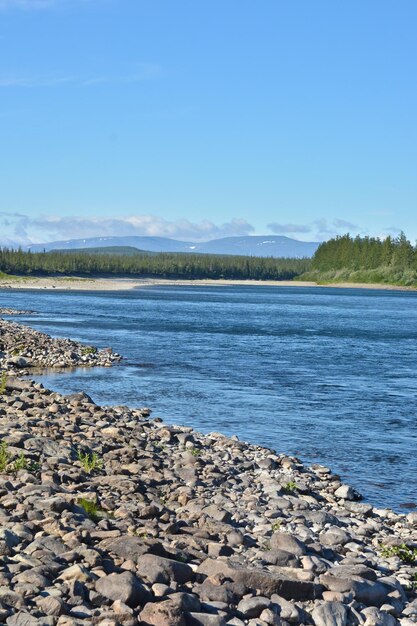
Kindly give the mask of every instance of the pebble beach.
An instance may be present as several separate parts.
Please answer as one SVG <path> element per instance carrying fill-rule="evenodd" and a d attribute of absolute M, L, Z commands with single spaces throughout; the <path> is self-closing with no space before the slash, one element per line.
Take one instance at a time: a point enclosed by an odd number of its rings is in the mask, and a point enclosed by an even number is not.
<path fill-rule="evenodd" d="M 19 311 L 0 309 L 0 521 L 0 622 L 12 626 L 154 625 L 159 626 L 269 626 L 412 626 L 417 623 L 417 512 L 399 514 L 363 501 L 361 495 L 323 465 L 305 466 L 299 459 L 214 432 L 204 435 L 187 426 L 169 425 L 152 417 L 148 407 L 99 406 L 84 392 L 64 396 L 30 380 L 31 372 L 44 368 L 112 366 L 123 358 L 109 348 L 102 350 L 66 339 L 57 339 L 3 317 Z"/>

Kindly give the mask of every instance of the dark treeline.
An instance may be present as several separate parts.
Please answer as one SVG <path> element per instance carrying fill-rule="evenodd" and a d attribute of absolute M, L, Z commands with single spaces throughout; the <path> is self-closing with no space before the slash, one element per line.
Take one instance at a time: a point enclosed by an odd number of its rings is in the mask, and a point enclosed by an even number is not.
<path fill-rule="evenodd" d="M 322 271 L 335 270 L 347 268 L 352 270 L 369 269 L 375 269 L 379 267 L 391 267 L 402 270 L 417 269 L 417 248 L 413 246 L 402 232 L 398 238 L 388 237 L 384 239 L 357 236 L 353 239 L 349 234 L 335 238 L 320 244 L 313 258 L 312 268 Z"/>
<path fill-rule="evenodd" d="M 282 280 L 291 279 L 310 269 L 312 260 L 306 259 L 236 256 L 183 253 L 171 253 L 143 254 L 135 256 L 77 252 L 63 254 L 59 252 L 35 253 L 4 248 L 0 252 L 0 271 L 8 274 L 27 275 L 54 275 L 107 276 L 156 277 L 194 279 L 210 278 L 215 279 L 237 279 Z"/>
<path fill-rule="evenodd" d="M 348 234 L 334 238 L 320 244 L 312 260 L 312 271 L 308 277 L 328 280 L 334 279 L 341 280 L 350 280 L 356 282 L 389 282 L 407 285 L 417 282 L 417 246 L 413 246 L 403 232 L 395 238 L 389 236 L 384 239 L 369 237 L 352 237 Z"/>

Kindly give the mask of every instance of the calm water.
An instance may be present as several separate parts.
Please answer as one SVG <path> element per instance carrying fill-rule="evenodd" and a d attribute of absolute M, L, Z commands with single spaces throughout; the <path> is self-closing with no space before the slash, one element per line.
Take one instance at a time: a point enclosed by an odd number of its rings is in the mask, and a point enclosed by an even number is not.
<path fill-rule="evenodd" d="M 79 370 L 74 373 L 51 374 L 40 379 L 45 385 L 64 393 L 84 390 L 100 403 L 152 407 L 154 415 L 171 422 L 190 425 L 206 432 L 216 430 L 299 456 L 305 461 L 327 464 L 360 490 L 370 502 L 406 511 L 402 506 L 417 501 L 417 417 L 417 293 L 349 289 L 249 287 L 155 287 L 120 293 L 40 292 L 0 291 L 0 306 L 35 309 L 40 315 L 19 319 L 55 336 L 67 336 L 102 347 L 111 346 L 126 357 L 123 364 L 112 369 Z"/>

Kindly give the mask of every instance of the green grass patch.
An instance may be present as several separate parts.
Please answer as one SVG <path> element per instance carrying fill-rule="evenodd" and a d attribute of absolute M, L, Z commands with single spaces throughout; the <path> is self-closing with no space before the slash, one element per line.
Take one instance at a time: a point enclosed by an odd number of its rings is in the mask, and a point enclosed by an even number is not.
<path fill-rule="evenodd" d="M 7 443 L 3 440 L 0 445 L 0 473 L 5 473 L 7 469 L 8 465 L 10 461 L 10 455 L 8 449 Z"/>
<path fill-rule="evenodd" d="M 90 346 L 86 346 L 81 349 L 81 354 L 84 356 L 92 354 L 96 354 L 98 351 L 96 347 Z"/>
<path fill-rule="evenodd" d="M 0 395 L 6 395 L 7 379 L 8 378 L 6 372 L 3 371 L 0 378 Z"/>
<path fill-rule="evenodd" d="M 39 470 L 39 463 L 26 458 L 22 451 L 19 456 L 13 459 L 10 453 L 7 443 L 3 440 L 0 444 L 0 474 L 16 473 L 20 470 L 25 470 L 29 472 L 35 472 Z"/>
<path fill-rule="evenodd" d="M 21 277 L 14 275 L 5 273 L 0 271 L 0 280 L 6 280 L 10 281 L 11 280 L 20 280 L 21 278 Z"/>
<path fill-rule="evenodd" d="M 396 556 L 405 563 L 410 564 L 414 564 L 417 560 L 417 548 L 411 548 L 404 544 L 396 546 L 389 546 L 383 545 L 381 548 L 381 555 L 385 557 L 389 557 Z"/>
<path fill-rule="evenodd" d="M 292 494 L 297 492 L 298 490 L 297 484 L 293 481 L 289 481 L 284 487 L 283 485 L 283 489 L 286 494 Z"/>
<path fill-rule="evenodd" d="M 81 497 L 76 500 L 76 504 L 81 507 L 84 511 L 87 517 L 96 523 L 103 519 L 113 518 L 114 517 L 112 513 L 108 511 L 103 510 L 98 504 L 97 499 L 90 499 Z"/>
<path fill-rule="evenodd" d="M 352 283 L 373 284 L 390 285 L 404 287 L 417 288 L 417 273 L 413 270 L 401 270 L 390 267 L 381 267 L 376 269 L 362 270 L 343 269 L 328 271 L 323 271 L 315 270 L 307 272 L 293 280 L 309 281 L 313 281 L 320 285 L 324 285 L 336 283 Z"/>
<path fill-rule="evenodd" d="M 103 462 L 100 456 L 95 452 L 84 452 L 81 450 L 77 450 L 77 459 L 86 473 L 90 474 L 103 468 Z"/>

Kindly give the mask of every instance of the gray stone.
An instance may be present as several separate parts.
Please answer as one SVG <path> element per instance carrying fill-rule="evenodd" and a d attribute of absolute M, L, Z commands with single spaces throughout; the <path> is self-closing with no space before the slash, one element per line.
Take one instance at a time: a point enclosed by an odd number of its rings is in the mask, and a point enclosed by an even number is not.
<path fill-rule="evenodd" d="M 339 498 L 349 500 L 353 500 L 357 499 L 356 493 L 354 489 L 350 486 L 345 484 L 346 485 L 341 485 L 335 492 L 335 496 Z"/>
<path fill-rule="evenodd" d="M 322 590 L 322 586 L 312 582 L 295 579 L 276 574 L 273 574 L 266 571 L 241 567 L 233 567 L 229 564 L 223 561 L 210 559 L 206 559 L 199 567 L 197 571 L 212 577 L 218 574 L 222 574 L 236 582 L 241 583 L 265 596 L 269 596 L 274 593 L 283 596 L 284 598 L 298 600 L 309 600 L 321 597 Z"/>
<path fill-rule="evenodd" d="M 38 619 L 28 613 L 24 611 L 19 611 L 19 612 L 7 618 L 6 622 L 7 626 L 39 626 Z"/>
<path fill-rule="evenodd" d="M 372 606 L 373 607 L 367 607 L 361 611 L 362 614 L 365 618 L 365 622 L 364 626 L 398 626 L 397 620 L 391 615 Z"/>
<path fill-rule="evenodd" d="M 365 503 L 346 501 L 343 506 L 350 512 L 356 515 L 367 517 L 371 515 L 373 511 L 372 505 Z"/>
<path fill-rule="evenodd" d="M 17 546 L 21 542 L 21 538 L 11 531 L 2 527 L 0 530 L 0 556 L 8 555 L 12 552 L 13 548 Z"/>
<path fill-rule="evenodd" d="M 246 588 L 244 585 L 240 585 L 236 583 L 228 582 L 219 583 L 215 584 L 212 579 L 207 578 L 200 587 L 198 592 L 201 599 L 205 601 L 223 602 L 227 604 L 236 604 L 241 596 L 245 594 Z"/>
<path fill-rule="evenodd" d="M 34 568 L 26 570 L 17 575 L 13 578 L 13 582 L 17 584 L 30 584 L 36 586 L 34 587 L 43 588 L 49 586 L 50 581 L 42 572 L 43 568 L 34 567 Z"/>
<path fill-rule="evenodd" d="M 129 606 L 134 608 L 145 603 L 149 597 L 149 593 L 146 589 L 131 572 L 125 572 L 121 574 L 111 574 L 99 579 L 96 583 L 96 590 L 105 597 L 114 601 L 119 600 Z"/>
<path fill-rule="evenodd" d="M 271 550 L 263 552 L 263 558 L 265 562 L 274 565 L 286 567 L 297 567 L 298 563 L 298 558 L 293 554 L 284 550 Z"/>
<path fill-rule="evenodd" d="M 231 520 L 231 513 L 220 508 L 215 505 L 210 505 L 204 508 L 201 512 L 218 521 L 227 523 L 229 524 Z"/>
<path fill-rule="evenodd" d="M 22 368 L 28 367 L 29 363 L 29 361 L 23 357 L 19 356 L 15 356 L 17 357 L 12 357 L 9 361 L 11 365 L 13 365 L 18 368 Z"/>
<path fill-rule="evenodd" d="M 186 626 L 186 623 L 184 615 L 180 608 L 173 606 L 169 600 L 157 603 L 147 603 L 140 614 L 140 619 L 141 623 L 152 626 Z"/>
<path fill-rule="evenodd" d="M 306 549 L 305 544 L 295 537 L 286 533 L 276 532 L 271 536 L 270 544 L 271 550 L 280 550 L 285 551 L 293 555 L 300 556 L 306 554 Z"/>
<path fill-rule="evenodd" d="M 331 526 L 330 528 L 325 530 L 324 532 L 320 533 L 319 538 L 322 545 L 331 547 L 340 545 L 344 545 L 349 542 L 352 538 L 345 530 L 337 526 Z"/>
<path fill-rule="evenodd" d="M 274 593 L 271 597 L 271 601 L 275 604 L 279 606 L 280 612 L 280 618 L 285 621 L 291 623 L 297 623 L 301 621 L 301 617 L 300 612 L 296 605 L 292 602 Z"/>
<path fill-rule="evenodd" d="M 183 584 L 194 579 L 194 572 L 190 566 L 181 562 L 150 554 L 146 554 L 138 559 L 137 567 L 137 571 L 140 576 L 151 583 L 161 583 L 170 584 L 171 580 L 175 580 L 178 584 Z"/>
<path fill-rule="evenodd" d="M 346 626 L 347 620 L 347 608 L 340 602 L 325 602 L 322 604 L 316 606 L 312 612 L 312 617 L 316 626 Z"/>
<path fill-rule="evenodd" d="M 413 511 L 409 513 L 408 513 L 406 517 L 408 523 L 413 526 L 417 526 L 417 511 Z"/>
<path fill-rule="evenodd" d="M 225 626 L 226 622 L 223 616 L 213 614 L 205 613 L 186 613 L 185 616 L 187 626 Z"/>
<path fill-rule="evenodd" d="M 59 616 L 63 611 L 64 604 L 61 598 L 50 596 L 45 596 L 38 599 L 36 603 L 43 613 L 50 616 Z"/>
<path fill-rule="evenodd" d="M 281 626 L 281 620 L 279 615 L 271 609 L 267 608 L 268 609 L 264 609 L 259 617 L 260 620 L 271 626 Z"/>
<path fill-rule="evenodd" d="M 366 605 L 376 606 L 379 607 L 387 601 L 388 593 L 392 590 L 388 586 L 378 582 L 363 580 L 365 581 L 358 581 L 354 580 L 352 584 L 352 589 L 355 595 L 356 600 Z"/>
<path fill-rule="evenodd" d="M 201 603 L 199 599 L 196 595 L 190 593 L 182 592 L 178 592 L 176 593 L 172 593 L 169 595 L 169 599 L 173 606 L 177 606 L 181 611 L 194 612 L 199 612 L 201 609 Z"/>
<path fill-rule="evenodd" d="M 329 591 L 343 593 L 352 591 L 353 582 L 352 578 L 346 575 L 346 578 L 344 575 L 340 576 L 335 576 L 328 574 L 322 574 L 319 579 L 321 584 L 325 586 Z"/>
<path fill-rule="evenodd" d="M 37 550 L 46 550 L 55 554 L 62 554 L 68 551 L 68 549 L 64 542 L 56 537 L 46 536 L 44 537 L 39 537 L 30 543 L 27 547 L 25 551 L 27 554 L 31 554 Z"/>
<path fill-rule="evenodd" d="M 255 596 L 250 598 L 245 598 L 240 601 L 237 607 L 237 611 L 246 619 L 249 618 L 259 617 L 263 610 L 270 607 L 272 601 L 268 598 L 260 596 Z"/>
<path fill-rule="evenodd" d="M 132 560 L 136 563 L 140 557 L 149 552 L 151 542 L 140 537 L 123 535 L 125 536 L 103 540 L 100 544 L 101 548 L 118 556 L 127 560 Z"/>

